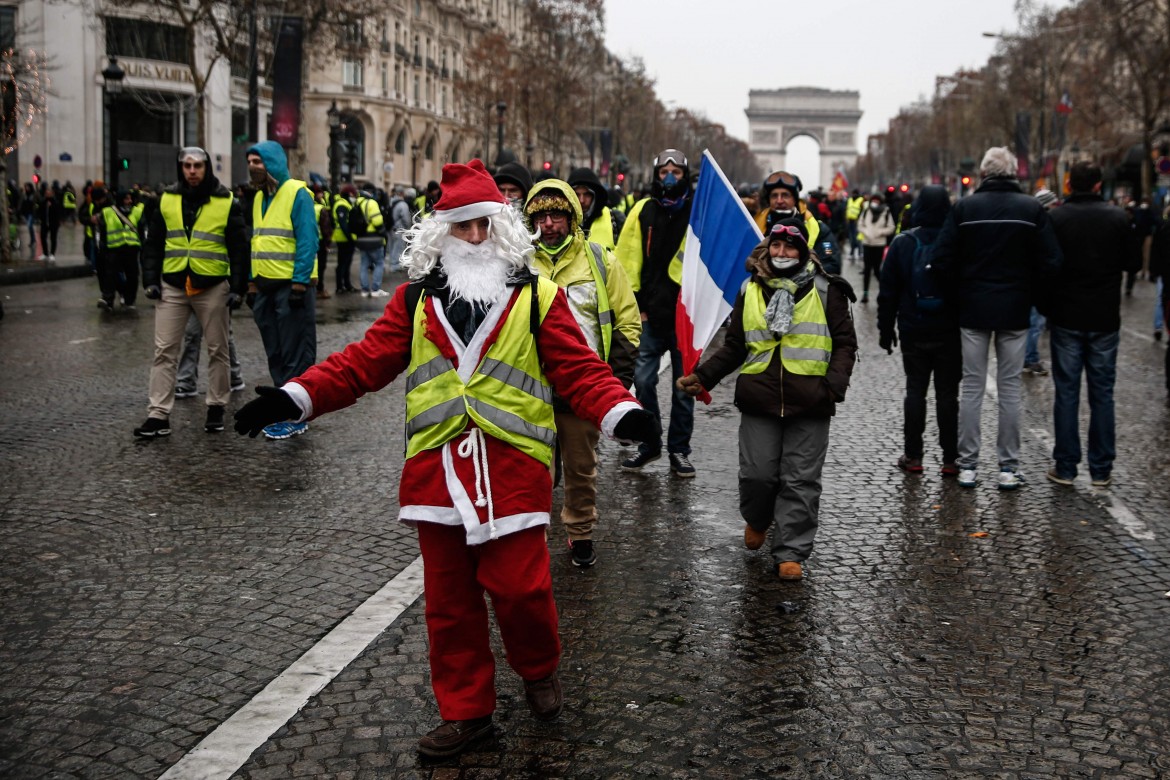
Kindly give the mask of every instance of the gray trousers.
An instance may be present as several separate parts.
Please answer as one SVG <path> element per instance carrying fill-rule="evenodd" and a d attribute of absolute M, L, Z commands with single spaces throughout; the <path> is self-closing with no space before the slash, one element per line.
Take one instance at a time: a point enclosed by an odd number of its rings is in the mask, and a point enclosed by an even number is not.
<path fill-rule="evenodd" d="M 963 368 L 959 411 L 958 464 L 961 469 L 978 469 L 981 441 L 981 411 L 987 376 L 990 344 L 994 338 L 997 364 L 996 384 L 998 400 L 997 456 L 1000 469 L 1017 471 L 1020 448 L 1020 423 L 1022 403 L 1022 372 L 1024 364 L 1027 330 L 998 331 L 961 328 L 961 341 Z"/>
<path fill-rule="evenodd" d="M 802 562 L 811 555 L 818 523 L 822 468 L 827 454 L 830 418 L 784 418 L 752 416 L 743 414 L 739 430 L 739 482 L 741 515 L 754 530 L 765 531 L 773 524 L 771 553 L 776 564 L 789 561 Z"/>
<path fill-rule="evenodd" d="M 197 391 L 199 360 L 203 332 L 198 318 L 193 311 L 186 324 L 183 346 L 178 365 L 175 384 L 176 391 Z M 229 314 L 228 342 L 230 375 L 230 386 L 237 387 L 243 383 L 241 370 L 231 329 L 231 323 Z"/>

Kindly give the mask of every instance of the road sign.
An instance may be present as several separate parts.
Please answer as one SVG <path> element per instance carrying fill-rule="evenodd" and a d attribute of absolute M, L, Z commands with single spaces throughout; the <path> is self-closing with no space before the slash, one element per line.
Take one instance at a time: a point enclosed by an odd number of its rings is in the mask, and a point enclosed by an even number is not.
<path fill-rule="evenodd" d="M 42 167 L 43 161 L 39 154 L 34 157 L 33 165 L 34 163 L 34 168 L 38 169 Z"/>
<path fill-rule="evenodd" d="M 1162 156 L 1157 159 L 1155 166 L 1158 173 L 1164 175 L 1170 175 L 1170 157 Z"/>

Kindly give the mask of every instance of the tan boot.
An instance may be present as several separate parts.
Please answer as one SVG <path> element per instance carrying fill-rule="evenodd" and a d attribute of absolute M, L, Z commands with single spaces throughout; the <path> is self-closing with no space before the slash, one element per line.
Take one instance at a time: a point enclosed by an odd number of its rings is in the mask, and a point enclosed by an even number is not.
<path fill-rule="evenodd" d="M 767 537 L 766 531 L 757 531 L 748 524 L 745 523 L 744 534 L 744 544 L 747 549 L 752 550 L 757 550 L 761 548 L 765 542 Z"/>
<path fill-rule="evenodd" d="M 786 561 L 779 564 L 778 569 L 778 573 L 779 579 L 787 581 L 798 581 L 802 579 L 803 574 L 801 564 L 797 562 Z"/>

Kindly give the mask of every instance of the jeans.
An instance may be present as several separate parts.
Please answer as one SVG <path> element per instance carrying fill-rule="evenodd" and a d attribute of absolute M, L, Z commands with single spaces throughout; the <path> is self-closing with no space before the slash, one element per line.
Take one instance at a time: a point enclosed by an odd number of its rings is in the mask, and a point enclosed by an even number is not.
<path fill-rule="evenodd" d="M 385 249 L 384 244 L 372 249 L 358 247 L 361 255 L 360 272 L 360 285 L 363 292 L 372 292 L 380 290 L 384 271 Z"/>
<path fill-rule="evenodd" d="M 203 333 L 202 325 L 193 310 L 185 327 L 184 340 L 177 371 L 175 383 L 176 390 L 195 392 L 197 388 L 199 360 Z M 231 328 L 230 312 L 229 311 L 228 332 L 227 338 L 228 342 L 230 377 L 230 386 L 237 387 L 243 383 L 241 366 L 238 359 Z"/>
<path fill-rule="evenodd" d="M 1116 366 L 1119 343 L 1119 331 L 1105 332 L 1078 331 L 1054 326 L 1051 331 L 1052 372 L 1055 390 L 1053 412 L 1055 440 L 1053 455 L 1057 472 L 1062 476 L 1075 477 L 1082 455 L 1079 434 L 1079 406 L 1082 372 L 1085 378 L 1090 414 L 1088 437 L 1088 464 L 1092 479 L 1104 479 L 1110 475 L 1115 455 L 1115 418 L 1113 392 L 1116 379 Z"/>
<path fill-rule="evenodd" d="M 1038 346 L 1039 337 L 1046 324 L 1046 319 L 1034 306 L 1030 313 L 1030 325 L 1027 335 L 1025 349 L 1025 357 L 1024 361 L 1026 366 L 1034 365 L 1040 362 L 1040 356 Z"/>
<path fill-rule="evenodd" d="M 404 230 L 396 230 L 390 235 L 388 253 L 387 259 L 388 259 L 391 271 L 400 271 L 402 255 L 405 248 Z"/>
<path fill-rule="evenodd" d="M 1157 290 L 1154 314 L 1154 319 L 1153 328 L 1155 332 L 1159 332 L 1163 329 L 1164 323 L 1164 313 L 1162 299 L 1164 280 L 1160 275 L 1157 280 Z"/>
<path fill-rule="evenodd" d="M 668 453 L 687 455 L 691 453 L 690 440 L 693 428 L 694 410 L 694 399 L 677 388 L 674 383 L 682 374 L 682 357 L 676 346 L 676 338 L 673 332 L 660 335 L 654 331 L 649 321 L 644 321 L 635 367 L 635 387 L 637 399 L 647 411 L 651 412 L 662 422 L 657 393 L 658 374 L 660 357 L 669 350 L 671 356 L 672 372 L 672 391 L 671 412 L 667 438 Z M 643 442 L 638 449 L 643 452 L 657 452 L 661 450 L 661 442 Z"/>
<path fill-rule="evenodd" d="M 998 331 L 961 328 L 961 343 L 963 363 L 959 415 L 959 465 L 961 469 L 977 469 L 981 445 L 981 411 L 986 382 L 990 344 L 994 338 L 997 360 L 998 429 L 997 436 L 997 456 L 1001 470 L 1017 470 L 1020 447 L 1020 418 L 1022 403 L 1022 373 L 1026 330 L 1010 331 Z"/>
<path fill-rule="evenodd" d="M 904 452 L 908 457 L 921 460 L 924 452 L 923 437 L 926 426 L 927 408 L 927 393 L 933 373 L 935 387 L 936 415 L 943 463 L 955 463 L 958 456 L 958 433 L 959 385 L 962 372 L 962 356 L 958 331 L 951 334 L 921 338 L 902 336 L 901 350 L 906 381 L 906 392 L 904 402 Z"/>

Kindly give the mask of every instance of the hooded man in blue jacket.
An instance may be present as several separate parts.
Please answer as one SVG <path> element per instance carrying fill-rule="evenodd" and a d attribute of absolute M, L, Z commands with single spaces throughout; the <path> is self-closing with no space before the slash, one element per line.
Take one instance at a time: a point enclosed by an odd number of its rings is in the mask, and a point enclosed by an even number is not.
<path fill-rule="evenodd" d="M 286 155 L 280 144 L 266 140 L 247 149 L 249 176 L 256 193 L 252 205 L 251 278 L 247 299 L 261 334 L 273 383 L 278 388 L 316 363 L 315 300 L 317 272 L 318 229 L 312 196 L 303 181 L 290 178 Z M 268 439 L 285 439 L 306 432 L 308 423 L 276 423 L 263 429 Z"/>
<path fill-rule="evenodd" d="M 959 387 L 962 374 L 962 356 L 957 305 L 941 295 L 942 287 L 929 264 L 931 249 L 951 208 L 947 189 L 939 184 L 924 187 L 913 204 L 910 216 L 913 227 L 894 239 L 881 266 L 878 302 L 878 324 L 881 348 L 892 354 L 893 347 L 900 344 L 906 381 L 904 404 L 904 449 L 897 466 L 910 474 L 922 473 L 924 448 L 923 435 L 926 427 L 927 393 L 933 373 L 936 401 L 936 414 L 942 458 L 940 473 L 947 477 L 957 476 Z"/>

